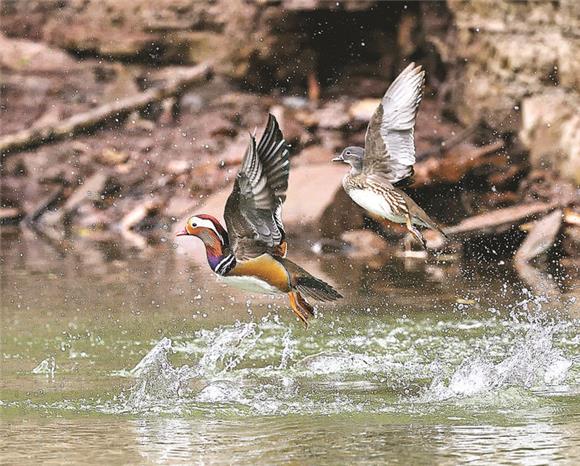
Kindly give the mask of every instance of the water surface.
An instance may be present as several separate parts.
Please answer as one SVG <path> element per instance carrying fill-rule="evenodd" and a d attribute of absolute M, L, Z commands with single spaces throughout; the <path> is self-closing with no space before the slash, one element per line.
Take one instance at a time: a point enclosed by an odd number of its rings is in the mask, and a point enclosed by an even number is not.
<path fill-rule="evenodd" d="M 335 306 L 324 306 L 307 331 L 292 316 L 283 300 L 243 294 L 222 286 L 203 268 L 165 249 L 139 254 L 88 244 L 62 253 L 34 240 L 17 237 L 2 240 L 2 377 L 0 389 L 1 463 L 206 463 L 287 463 L 311 461 L 321 464 L 353 462 L 419 464 L 469 462 L 473 463 L 576 464 L 580 461 L 580 340 L 575 275 L 566 271 L 549 299 L 530 292 L 505 262 L 484 269 L 476 264 L 389 258 L 379 261 L 350 261 L 299 254 L 292 256 L 308 269 L 331 280 L 348 298 Z"/>

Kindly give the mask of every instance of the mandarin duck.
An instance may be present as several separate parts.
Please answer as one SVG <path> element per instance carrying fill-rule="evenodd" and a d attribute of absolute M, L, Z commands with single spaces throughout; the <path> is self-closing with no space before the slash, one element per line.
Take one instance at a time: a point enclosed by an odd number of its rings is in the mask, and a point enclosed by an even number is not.
<path fill-rule="evenodd" d="M 178 236 L 194 236 L 202 240 L 205 245 L 209 267 L 225 282 L 248 291 L 270 294 L 287 294 L 291 308 L 298 318 L 307 326 L 307 319 L 315 314 L 313 307 L 306 301 L 306 297 L 322 302 L 333 301 L 343 297 L 333 287 L 312 275 L 286 257 L 287 243 L 280 210 L 286 197 L 290 167 L 288 146 L 284 139 L 274 116 L 269 115 L 267 125 L 258 145 L 253 134 L 234 183 L 233 189 L 225 204 L 224 217 L 227 231 L 214 216 L 203 214 L 190 217 Z"/>
<path fill-rule="evenodd" d="M 343 187 L 352 200 L 378 218 L 405 225 L 409 232 L 426 248 L 426 244 L 422 234 L 417 226 L 433 229 L 445 235 L 439 226 L 404 192 L 400 188 L 412 184 L 413 168 L 415 161 L 414 126 L 419 104 L 422 97 L 425 74 L 421 67 L 412 63 L 406 67 L 389 87 L 369 122 L 365 137 L 365 147 L 348 146 L 333 161 L 346 163 L 351 166 L 350 172 L 343 178 Z"/>

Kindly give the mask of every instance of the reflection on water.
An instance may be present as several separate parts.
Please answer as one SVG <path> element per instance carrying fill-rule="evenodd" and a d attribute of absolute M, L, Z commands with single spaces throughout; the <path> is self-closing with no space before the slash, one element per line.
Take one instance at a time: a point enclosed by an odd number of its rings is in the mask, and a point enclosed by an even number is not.
<path fill-rule="evenodd" d="M 302 260 L 309 269 L 332 280 L 349 297 L 337 306 L 324 306 L 308 331 L 297 324 L 283 302 L 269 297 L 249 296 L 223 287 L 201 268 L 164 250 L 140 257 L 80 248 L 63 255 L 28 242 L 3 241 L 0 259 L 2 267 L 2 377 L 0 383 L 0 461 L 4 463 L 40 462 L 127 463 L 246 463 L 316 462 L 322 464 L 398 461 L 406 464 L 499 463 L 551 464 L 558 461 L 577 463 L 580 459 L 580 330 L 573 277 L 560 281 L 557 299 L 547 300 L 527 292 L 508 266 L 498 267 L 490 274 L 472 264 L 413 261 L 388 258 L 379 263 L 342 262 L 335 258 Z"/>
<path fill-rule="evenodd" d="M 407 425 L 378 422 L 372 419 L 309 417 L 307 423 L 301 418 L 286 419 L 282 424 L 277 418 L 253 418 L 242 422 L 234 419 L 201 421 L 192 419 L 147 417 L 139 419 L 56 419 L 31 425 L 23 421 L 11 423 L 10 431 L 4 430 L 1 453 L 6 463 L 60 463 L 64 462 L 88 464 L 185 464 L 197 463 L 222 464 L 267 464 L 315 462 L 319 464 L 372 463 L 392 462 L 398 458 L 405 464 L 442 464 L 576 464 L 580 456 L 578 441 L 579 420 L 564 425 L 544 422 L 521 426 L 465 425 Z"/>

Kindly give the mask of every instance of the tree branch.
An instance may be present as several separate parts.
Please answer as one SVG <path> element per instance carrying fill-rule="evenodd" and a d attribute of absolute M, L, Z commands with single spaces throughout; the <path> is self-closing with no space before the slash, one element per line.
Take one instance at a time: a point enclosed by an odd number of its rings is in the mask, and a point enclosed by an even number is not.
<path fill-rule="evenodd" d="M 144 92 L 110 103 L 102 105 L 86 112 L 77 114 L 53 124 L 49 124 L 20 131 L 15 133 L 0 137 L 0 155 L 4 156 L 31 149 L 46 144 L 73 137 L 78 134 L 99 127 L 112 120 L 119 120 L 133 112 L 143 109 L 152 103 L 161 101 L 169 97 L 183 93 L 186 89 L 196 83 L 209 79 L 212 70 L 208 64 L 201 64 L 197 66 L 180 70 L 173 79 L 168 80 L 163 86 L 152 88 Z"/>

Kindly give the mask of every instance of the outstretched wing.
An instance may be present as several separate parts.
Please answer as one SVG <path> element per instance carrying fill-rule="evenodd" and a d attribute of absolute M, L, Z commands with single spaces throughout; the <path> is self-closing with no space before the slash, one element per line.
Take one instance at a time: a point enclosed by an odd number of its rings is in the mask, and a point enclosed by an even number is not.
<path fill-rule="evenodd" d="M 422 97 L 425 74 L 421 67 L 411 63 L 400 74 L 390 86 L 372 117 L 368 126 L 365 141 L 365 156 L 363 160 L 363 171 L 367 174 L 377 174 L 393 184 L 402 184 L 413 175 L 413 167 L 415 160 L 414 127 L 419 104 Z"/>
<path fill-rule="evenodd" d="M 281 207 L 286 197 L 289 171 L 289 153 L 288 148 L 274 116 L 270 115 L 265 131 L 257 145 L 254 136 L 250 136 L 250 143 L 235 181 L 233 190 L 226 203 L 224 216 L 230 240 L 230 245 L 237 260 L 247 260 L 267 252 L 274 255 L 285 255 L 285 235 L 281 219 Z"/>

